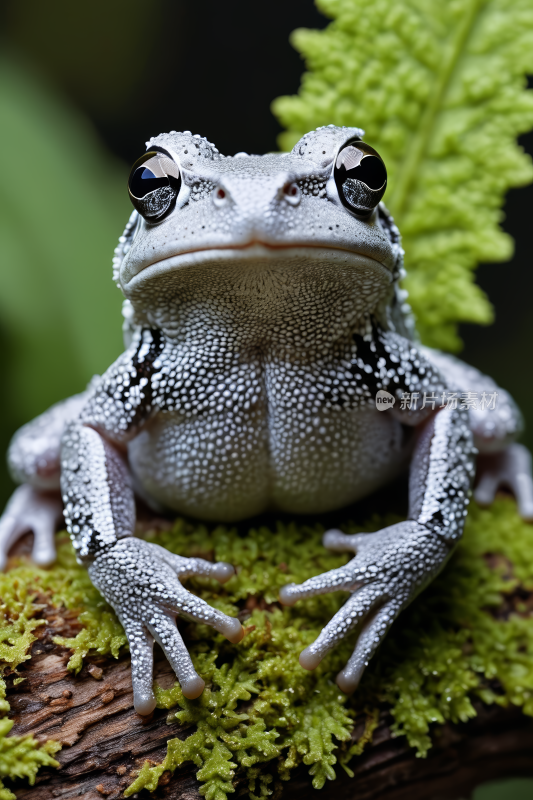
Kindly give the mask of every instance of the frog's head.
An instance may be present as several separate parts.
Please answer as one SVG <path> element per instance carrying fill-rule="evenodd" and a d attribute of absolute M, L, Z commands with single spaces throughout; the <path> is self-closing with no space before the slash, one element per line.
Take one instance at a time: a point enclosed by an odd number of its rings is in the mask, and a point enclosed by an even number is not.
<path fill-rule="evenodd" d="M 363 141 L 361 129 L 327 126 L 305 135 L 289 153 L 252 156 L 242 153 L 227 158 L 205 139 L 187 132 L 163 134 L 147 142 L 147 152 L 133 166 L 127 187 L 135 210 L 116 251 L 115 270 L 116 280 L 138 314 L 148 316 L 151 323 L 168 327 L 168 310 L 190 302 L 202 303 L 208 315 L 210 299 L 219 306 L 226 301 L 231 313 L 253 302 L 256 314 L 272 321 L 274 307 L 286 323 L 289 304 L 295 315 L 305 314 L 305 309 L 322 297 L 321 305 L 337 309 L 334 315 L 362 321 L 389 305 L 401 267 L 399 234 L 381 201 L 387 182 L 385 165 L 374 149 Z"/>

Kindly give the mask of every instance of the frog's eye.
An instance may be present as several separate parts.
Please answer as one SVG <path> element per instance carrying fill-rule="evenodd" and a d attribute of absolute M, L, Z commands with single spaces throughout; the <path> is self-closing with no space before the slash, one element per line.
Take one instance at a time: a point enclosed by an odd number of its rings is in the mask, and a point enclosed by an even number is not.
<path fill-rule="evenodd" d="M 339 196 L 344 206 L 357 215 L 368 216 L 378 204 L 384 195 L 387 183 L 387 172 L 383 161 L 377 152 L 363 141 L 351 140 L 339 151 L 334 168 L 334 178 Z"/>
<path fill-rule="evenodd" d="M 164 154 L 154 151 L 147 153 L 135 162 L 131 170 L 128 183 L 128 190 L 131 201 L 137 211 L 149 222 L 155 222 L 161 220 L 174 206 L 181 184 L 179 168 L 173 160 Z"/>

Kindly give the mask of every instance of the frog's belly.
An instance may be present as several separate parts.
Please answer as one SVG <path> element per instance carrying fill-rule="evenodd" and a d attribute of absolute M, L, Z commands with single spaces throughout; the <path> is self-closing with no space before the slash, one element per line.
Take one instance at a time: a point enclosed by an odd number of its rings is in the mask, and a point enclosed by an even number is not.
<path fill-rule="evenodd" d="M 152 505 L 208 520 L 233 521 L 274 509 L 295 513 L 318 513 L 342 507 L 359 499 L 390 480 L 404 467 L 409 453 L 402 426 L 388 413 L 367 409 L 343 410 L 335 413 L 323 414 L 302 426 L 297 414 L 286 410 L 278 416 L 257 410 L 242 417 L 216 415 L 185 421 L 170 413 L 158 415 L 129 445 L 129 457 L 138 492 Z"/>
<path fill-rule="evenodd" d="M 129 458 L 137 490 L 149 503 L 204 519 L 226 521 L 241 519 L 261 512 L 268 506 L 270 493 L 268 439 L 265 414 L 257 410 L 244 415 L 220 414 L 184 418 L 172 412 L 162 413 L 146 427 L 129 445 Z"/>

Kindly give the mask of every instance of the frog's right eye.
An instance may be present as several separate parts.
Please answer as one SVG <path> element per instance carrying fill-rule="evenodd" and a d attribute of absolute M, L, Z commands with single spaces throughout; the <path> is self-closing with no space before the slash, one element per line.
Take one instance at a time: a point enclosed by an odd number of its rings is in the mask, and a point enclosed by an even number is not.
<path fill-rule="evenodd" d="M 147 153 L 135 162 L 131 170 L 128 182 L 128 189 L 131 202 L 137 211 L 149 222 L 157 222 L 169 213 L 174 207 L 181 184 L 181 178 L 178 165 L 169 157 L 163 153 L 152 151 Z"/>
<path fill-rule="evenodd" d="M 334 177 L 340 200 L 345 207 L 358 216 L 368 217 L 381 200 L 385 192 L 387 184 L 387 172 L 383 161 L 377 151 L 361 140 L 352 139 L 345 143 L 339 152 L 335 163 Z"/>

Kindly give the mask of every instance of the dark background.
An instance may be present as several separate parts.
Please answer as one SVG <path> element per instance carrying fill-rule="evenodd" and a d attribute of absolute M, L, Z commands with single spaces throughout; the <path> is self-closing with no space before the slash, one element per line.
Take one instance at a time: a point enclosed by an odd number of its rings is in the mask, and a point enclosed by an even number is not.
<path fill-rule="evenodd" d="M 114 0 L 73 3 L 66 0 L 9 0 L 4 3 L 0 23 L 5 39 L 15 46 L 63 91 L 69 100 L 87 114 L 113 153 L 131 163 L 143 153 L 145 139 L 169 129 L 189 130 L 207 137 L 225 154 L 243 151 L 262 153 L 277 149 L 276 136 L 282 130 L 268 108 L 277 95 L 297 93 L 304 63 L 288 42 L 290 32 L 298 27 L 323 28 L 329 21 L 316 10 L 312 0 L 272 0 L 263 4 L 234 0 L 230 2 L 169 0 L 145 2 L 138 0 Z"/>

